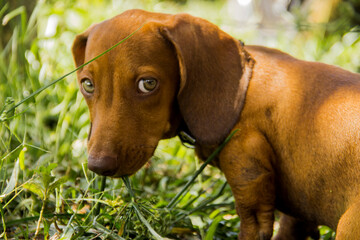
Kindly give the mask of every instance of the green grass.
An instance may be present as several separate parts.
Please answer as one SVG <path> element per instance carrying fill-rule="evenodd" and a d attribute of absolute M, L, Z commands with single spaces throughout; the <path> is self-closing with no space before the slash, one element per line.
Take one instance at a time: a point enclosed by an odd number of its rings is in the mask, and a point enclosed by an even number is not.
<path fill-rule="evenodd" d="M 236 239 L 240 222 L 235 212 L 231 191 L 220 171 L 212 167 L 205 167 L 195 180 L 194 178 L 202 163 L 194 155 L 193 150 L 183 147 L 177 139 L 162 141 L 150 162 L 124 184 L 122 180 L 98 177 L 86 168 L 86 142 L 89 126 L 88 109 L 78 90 L 74 74 L 62 79 L 65 74 L 74 70 L 70 47 L 75 36 L 94 22 L 101 21 L 126 9 L 139 6 L 146 9 L 173 12 L 188 10 L 221 25 L 221 18 L 217 10 L 225 1 L 194 1 L 186 5 L 169 4 L 163 1 L 123 1 L 122 6 L 110 1 L 39 1 L 30 17 L 23 6 L 10 10 L 10 5 L 0 0 L 0 21 L 11 28 L 9 41 L 0 43 L 0 233 L 0 239 L 46 239 L 56 236 L 60 239 L 156 239 L 160 236 L 173 239 Z M 286 31 L 278 31 L 276 41 L 277 47 L 303 59 L 321 61 L 339 65 L 354 71 L 359 71 L 360 39 L 358 31 L 351 31 L 343 35 L 327 35 L 322 31 L 299 33 L 289 41 Z M 233 36 L 243 39 L 246 43 L 254 41 L 258 30 L 245 31 L 238 35 L 233 27 Z M 321 228 L 322 239 L 332 239 L 333 233 L 326 228 Z M 178 199 L 176 194 L 182 191 L 190 180 L 191 185 Z M 49 24 L 54 24 L 56 31 L 45 30 Z M 5 26 L 0 26 L 0 36 L 6 32 Z M 199 8 L 207 11 L 193 10 Z"/>

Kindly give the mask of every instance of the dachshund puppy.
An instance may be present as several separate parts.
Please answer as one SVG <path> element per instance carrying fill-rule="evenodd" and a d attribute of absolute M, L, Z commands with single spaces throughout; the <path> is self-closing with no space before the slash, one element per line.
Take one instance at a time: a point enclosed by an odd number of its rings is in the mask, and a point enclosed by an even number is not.
<path fill-rule="evenodd" d="M 72 49 L 76 65 L 79 66 L 103 52 L 135 31 L 134 35 L 108 53 L 82 68 L 77 74 L 80 87 L 88 105 L 92 124 L 88 144 L 88 168 L 99 174 L 114 177 L 133 174 L 144 165 L 152 155 L 160 139 L 175 137 L 181 131 L 185 131 L 196 139 L 196 154 L 205 160 L 232 130 L 239 129 L 214 162 L 224 173 L 235 197 L 237 211 L 241 219 L 239 239 L 271 239 L 273 233 L 274 213 L 275 208 L 283 213 L 280 229 L 276 239 L 305 239 L 309 236 L 319 238 L 317 225 L 326 225 L 337 231 L 336 239 L 360 239 L 360 75 L 325 64 L 298 60 L 280 51 L 259 46 L 245 46 L 208 21 L 185 14 L 172 15 L 135 10 L 129 10 L 111 19 L 95 25 L 76 37 Z"/>

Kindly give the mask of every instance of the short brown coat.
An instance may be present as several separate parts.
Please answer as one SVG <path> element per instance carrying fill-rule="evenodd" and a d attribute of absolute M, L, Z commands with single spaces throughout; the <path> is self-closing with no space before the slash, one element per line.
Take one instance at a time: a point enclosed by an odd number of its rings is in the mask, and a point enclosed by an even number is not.
<path fill-rule="evenodd" d="M 95 57 L 141 27 L 132 37 L 106 55 L 86 66 L 78 72 L 79 83 L 85 79 L 90 79 L 96 89 L 91 95 L 81 88 L 89 107 L 92 127 L 88 145 L 89 168 L 100 174 L 114 176 L 130 175 L 136 171 L 151 157 L 159 140 L 177 135 L 181 127 L 185 126 L 197 140 L 196 151 L 201 158 L 206 158 L 232 130 L 240 130 L 220 154 L 215 164 L 223 171 L 232 189 L 241 221 L 239 239 L 270 239 L 273 234 L 274 209 L 282 211 L 281 227 L 276 239 L 304 239 L 308 236 L 318 237 L 317 225 L 327 225 L 337 230 L 337 239 L 360 239 L 360 233 L 360 138 L 360 75 L 325 64 L 298 60 L 280 51 L 258 46 L 243 47 L 241 43 L 207 21 L 186 14 L 172 15 L 146 12 L 141 10 L 131 10 L 94 26 L 75 39 L 73 46 L 74 59 L 77 66 Z M 153 77 L 158 83 L 155 90 L 145 94 L 138 90 L 139 80 Z"/>

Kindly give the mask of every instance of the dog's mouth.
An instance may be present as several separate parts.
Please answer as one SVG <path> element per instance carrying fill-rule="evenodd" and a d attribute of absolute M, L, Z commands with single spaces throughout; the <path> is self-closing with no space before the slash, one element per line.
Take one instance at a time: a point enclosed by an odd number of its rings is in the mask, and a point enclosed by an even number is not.
<path fill-rule="evenodd" d="M 117 154 L 112 154 L 102 155 L 90 152 L 88 159 L 88 168 L 92 171 L 100 175 L 113 177 L 114 178 L 118 178 L 124 176 L 129 176 L 135 173 L 150 159 L 154 152 L 156 147 L 139 147 L 137 148 L 129 148 L 125 151 L 121 151 Z"/>
<path fill-rule="evenodd" d="M 100 175 L 107 176 L 112 176 L 116 174 L 117 170 L 117 159 L 116 157 L 108 156 L 96 157 L 92 155 L 91 154 L 88 158 L 88 168 L 92 171 Z"/>

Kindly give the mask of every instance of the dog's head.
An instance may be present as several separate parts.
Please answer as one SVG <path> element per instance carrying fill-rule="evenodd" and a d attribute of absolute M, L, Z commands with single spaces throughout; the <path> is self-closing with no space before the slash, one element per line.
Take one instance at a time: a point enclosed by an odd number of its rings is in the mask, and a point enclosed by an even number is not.
<path fill-rule="evenodd" d="M 88 167 L 97 173 L 116 177 L 133 174 L 151 157 L 160 139 L 176 136 L 180 124 L 185 123 L 191 133 L 200 144 L 216 144 L 222 141 L 231 130 L 238 119 L 244 96 L 240 95 L 241 79 L 243 74 L 245 54 L 240 43 L 209 22 L 186 14 L 172 15 L 146 12 L 141 10 L 130 10 L 111 19 L 95 25 L 76 37 L 72 49 L 76 65 L 79 66 L 108 49 L 141 27 L 133 36 L 103 56 L 78 71 L 78 83 L 89 107 L 92 126 L 89 134 L 88 149 Z"/>

